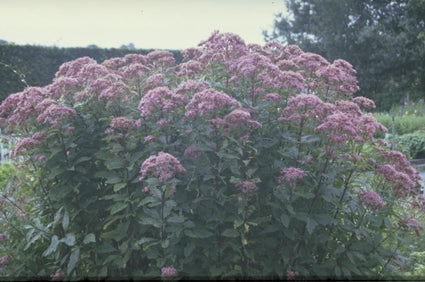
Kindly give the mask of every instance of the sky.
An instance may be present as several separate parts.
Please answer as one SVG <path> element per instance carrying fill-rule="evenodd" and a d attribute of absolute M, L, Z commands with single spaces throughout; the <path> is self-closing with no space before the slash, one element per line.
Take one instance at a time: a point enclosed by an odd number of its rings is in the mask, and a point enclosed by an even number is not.
<path fill-rule="evenodd" d="M 200 42 L 207 39 L 214 30 L 235 33 L 242 37 L 246 43 L 264 44 L 263 30 L 271 31 L 275 17 L 279 13 L 285 14 L 284 0 L 0 0 L 0 39 L 20 45 L 29 45 L 68 47 L 86 47 L 93 44 L 103 48 L 116 48 L 133 43 L 136 48 L 147 49 L 183 49 L 197 46 Z"/>

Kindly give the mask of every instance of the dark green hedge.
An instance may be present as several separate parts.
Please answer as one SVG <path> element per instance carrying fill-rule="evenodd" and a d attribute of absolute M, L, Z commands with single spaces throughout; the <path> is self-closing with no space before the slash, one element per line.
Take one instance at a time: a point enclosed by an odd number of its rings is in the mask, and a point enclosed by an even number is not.
<path fill-rule="evenodd" d="M 10 94 L 22 91 L 27 85 L 32 86 L 43 86 L 51 83 L 53 78 L 59 67 L 63 63 L 84 56 L 88 56 L 99 62 L 101 62 L 109 58 L 117 57 L 121 57 L 131 53 L 147 54 L 153 49 L 124 49 L 81 48 L 63 48 L 35 46 L 27 45 L 23 46 L 11 44 L 0 44 L 0 102 Z M 179 51 L 170 50 L 174 55 L 177 61 L 181 60 L 181 55 Z"/>

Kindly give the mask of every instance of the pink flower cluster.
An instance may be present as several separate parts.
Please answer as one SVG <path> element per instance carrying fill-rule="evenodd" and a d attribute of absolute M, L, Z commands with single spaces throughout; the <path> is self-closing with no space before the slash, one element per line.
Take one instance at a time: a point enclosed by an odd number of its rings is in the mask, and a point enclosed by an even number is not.
<path fill-rule="evenodd" d="M 57 270 L 54 274 L 50 275 L 51 281 L 58 281 L 62 280 L 65 276 L 65 273 L 63 271 L 59 270 Z"/>
<path fill-rule="evenodd" d="M 289 280 L 295 280 L 296 278 L 297 275 L 298 277 L 299 273 L 294 271 L 288 270 L 286 274 L 286 279 Z"/>
<path fill-rule="evenodd" d="M 161 276 L 164 277 L 170 277 L 175 276 L 177 275 L 177 271 L 174 267 L 170 266 L 169 267 L 165 267 L 161 268 Z"/>
<path fill-rule="evenodd" d="M 140 172 L 142 176 L 139 179 L 139 181 L 143 181 L 148 175 L 152 175 L 158 178 L 161 183 L 165 184 L 174 177 L 176 174 L 185 172 L 185 169 L 175 157 L 170 154 L 161 152 L 157 156 L 153 155 L 144 161 L 141 167 Z"/>
<path fill-rule="evenodd" d="M 7 235 L 4 233 L 0 233 L 0 242 L 7 240 Z"/>
<path fill-rule="evenodd" d="M 303 179 L 306 175 L 304 171 L 302 169 L 294 167 L 288 167 L 283 169 L 282 169 L 280 173 L 279 182 L 281 185 L 287 183 L 288 183 L 290 187 L 294 188 L 298 180 Z M 281 187 L 283 186 L 278 186 Z"/>
<path fill-rule="evenodd" d="M 283 116 L 279 118 L 280 122 L 290 121 L 294 121 L 299 124 L 302 120 L 311 119 L 319 121 L 323 120 L 328 114 L 335 110 L 335 106 L 332 104 L 323 102 L 318 96 L 311 94 L 300 94 L 289 98 L 287 105 L 283 111 Z"/>
<path fill-rule="evenodd" d="M 183 105 L 187 100 L 187 96 L 175 93 L 175 92 L 170 90 L 166 87 L 157 87 L 147 92 L 146 96 L 143 96 L 138 107 L 141 112 L 142 117 L 152 116 L 155 111 L 160 111 L 163 116 L 167 115 L 171 111 Z"/>
<path fill-rule="evenodd" d="M 399 227 L 404 228 L 412 228 L 415 232 L 418 237 L 420 236 L 420 232 L 423 228 L 418 221 L 410 217 L 406 219 L 400 219 L 398 222 Z"/>
<path fill-rule="evenodd" d="M 202 153 L 202 151 L 195 147 L 191 146 L 187 148 L 186 148 L 184 152 L 184 156 L 187 158 L 191 159 L 193 161 L 199 160 L 198 159 Z"/>
<path fill-rule="evenodd" d="M 10 255 L 6 255 L 1 257 L 0 258 L 0 267 L 6 264 L 11 260 L 11 256 Z"/>
<path fill-rule="evenodd" d="M 238 182 L 235 186 L 244 194 L 249 194 L 258 190 L 258 188 L 256 184 L 254 182 L 250 181 L 240 181 L 242 182 Z"/>
<path fill-rule="evenodd" d="M 231 130 L 238 128 L 242 128 L 246 127 L 251 128 L 258 128 L 263 126 L 257 121 L 251 119 L 251 115 L 248 110 L 241 108 L 239 108 L 234 110 L 225 116 L 224 119 Z"/>
<path fill-rule="evenodd" d="M 381 155 L 384 160 L 376 166 L 375 173 L 382 175 L 387 181 L 393 185 L 392 190 L 396 196 L 404 198 L 408 196 L 414 196 L 418 194 L 419 190 L 421 177 L 419 173 L 416 169 L 412 167 L 410 163 L 407 159 L 405 155 L 398 151 L 388 151 L 384 149 L 376 148 L 376 149 Z"/>
<path fill-rule="evenodd" d="M 224 93 L 211 88 L 209 88 L 195 94 L 185 108 L 186 110 L 185 117 L 195 117 L 197 116 L 205 118 L 209 118 L 217 116 L 220 111 L 224 109 L 228 110 L 234 107 L 238 108 L 242 106 L 237 100 Z"/>
<path fill-rule="evenodd" d="M 337 101 L 335 111 L 326 117 L 321 124 L 315 128 L 315 132 L 324 134 L 328 136 L 332 144 L 339 146 L 344 145 L 347 141 L 352 140 L 358 143 L 364 143 L 368 141 L 373 141 L 375 135 L 378 131 L 383 132 L 387 132 L 387 129 L 381 124 L 371 115 L 367 115 L 362 113 L 358 105 L 358 104 L 348 101 Z"/>
<path fill-rule="evenodd" d="M 112 117 L 110 124 L 110 127 L 105 130 L 106 135 L 107 134 L 112 134 L 116 131 L 121 132 L 127 132 L 132 130 L 136 128 L 136 122 L 126 117 Z"/>
<path fill-rule="evenodd" d="M 360 191 L 357 195 L 360 201 L 366 205 L 368 207 L 374 211 L 376 210 L 384 207 L 384 203 L 380 195 L 375 192 L 371 190 L 363 190 L 365 191 Z"/>

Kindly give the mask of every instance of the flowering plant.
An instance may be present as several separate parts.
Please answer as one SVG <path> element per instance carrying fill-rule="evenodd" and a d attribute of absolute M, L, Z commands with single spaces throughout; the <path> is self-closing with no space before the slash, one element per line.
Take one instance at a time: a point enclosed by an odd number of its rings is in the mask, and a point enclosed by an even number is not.
<path fill-rule="evenodd" d="M 244 277 L 296 279 L 300 277 L 392 277 L 403 265 L 404 233 L 421 233 L 421 226 L 398 211 L 399 203 L 412 201 L 418 195 L 420 177 L 401 153 L 388 151 L 376 134 L 387 130 L 365 111 L 374 107 L 373 101 L 363 97 L 351 97 L 358 88 L 354 70 L 348 62 L 339 59 L 331 63 L 319 55 L 304 52 L 296 46 L 285 46 L 272 42 L 265 45 L 247 45 L 238 35 L 214 32 L 201 46 L 182 51 L 183 61 L 177 64 L 169 51 L 155 51 L 145 55 L 128 55 L 99 63 L 87 57 L 63 64 L 51 85 L 43 87 L 30 87 L 22 92 L 10 95 L 0 107 L 4 127 L 19 140 L 14 151 L 22 170 L 31 173 L 31 177 L 17 177 L 12 184 L 16 189 L 2 196 L 10 200 L 9 213 L 1 219 L 9 252 L 4 264 L 14 276 L 43 276 L 55 279 L 79 277 L 108 278 L 136 278 Z M 11 200 L 11 195 L 26 185 L 33 189 L 32 201 Z M 13 217 L 13 211 L 20 207 L 24 214 L 21 218 Z M 412 208 L 423 209 L 416 199 Z M 36 264 L 41 256 L 44 264 Z"/>

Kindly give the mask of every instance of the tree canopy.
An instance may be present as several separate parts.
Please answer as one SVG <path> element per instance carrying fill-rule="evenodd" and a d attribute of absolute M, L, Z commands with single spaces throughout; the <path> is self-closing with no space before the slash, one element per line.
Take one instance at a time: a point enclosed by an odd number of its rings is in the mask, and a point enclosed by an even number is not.
<path fill-rule="evenodd" d="M 360 86 L 359 94 L 373 99 L 381 110 L 388 109 L 391 105 L 403 102 L 407 99 L 417 99 L 425 97 L 425 1 L 418 0 L 285 0 L 289 15 L 278 14 L 275 20 L 274 29 L 270 32 L 264 32 L 266 40 L 277 40 L 289 44 L 296 44 L 306 51 L 318 53 L 330 60 L 342 58 L 350 62 L 357 69 Z"/>

